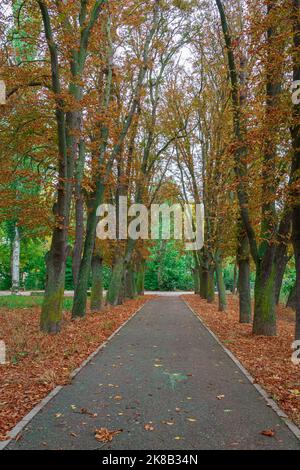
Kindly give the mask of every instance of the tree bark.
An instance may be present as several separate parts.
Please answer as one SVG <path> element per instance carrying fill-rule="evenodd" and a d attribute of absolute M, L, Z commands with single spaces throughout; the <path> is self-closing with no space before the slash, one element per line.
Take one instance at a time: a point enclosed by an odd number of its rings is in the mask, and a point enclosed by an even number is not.
<path fill-rule="evenodd" d="M 295 283 L 290 292 L 288 298 L 286 306 L 288 308 L 294 309 L 292 310 L 296 311 L 296 296 L 297 294 L 296 283 Z"/>
<path fill-rule="evenodd" d="M 139 264 L 137 269 L 136 278 L 136 289 L 137 295 L 144 295 L 145 291 L 145 262 L 143 259 Z"/>
<path fill-rule="evenodd" d="M 272 253 L 273 249 L 271 246 L 269 255 L 265 255 L 263 260 L 257 264 L 256 272 L 255 293 L 254 319 L 253 328 L 253 333 L 257 335 L 272 336 L 276 336 L 277 332 L 276 319 L 275 279 L 276 271 L 275 267 L 274 258 Z"/>
<path fill-rule="evenodd" d="M 250 276 L 250 251 L 248 238 L 246 233 L 240 231 L 239 240 L 238 252 L 237 256 L 239 269 L 238 285 L 239 295 L 239 318 L 240 323 L 251 323 L 252 319 L 251 306 L 251 299 Z"/>
<path fill-rule="evenodd" d="M 218 307 L 220 312 L 224 312 L 227 308 L 227 304 L 226 289 L 224 281 L 222 265 L 222 261 L 221 257 L 217 255 L 215 262 L 216 274 L 217 283 L 218 291 Z"/>
<path fill-rule="evenodd" d="M 119 304 L 120 294 L 122 289 L 124 270 L 124 261 L 123 257 L 119 257 L 116 261 L 113 267 L 112 271 L 112 275 L 107 295 L 107 303 L 111 305 L 115 306 Z"/>
<path fill-rule="evenodd" d="M 137 298 L 136 297 L 136 287 L 134 275 L 135 275 L 131 262 L 126 269 L 125 282 L 125 297 L 131 299 Z"/>
<path fill-rule="evenodd" d="M 84 169 L 85 159 L 85 145 L 82 139 L 79 144 L 79 153 L 78 160 L 76 165 L 75 188 L 75 222 L 76 226 L 75 235 L 75 239 L 73 251 L 73 256 L 72 265 L 73 273 L 74 287 L 75 289 L 78 281 L 80 266 L 84 243 L 84 198 L 82 188 L 82 181 Z"/>
<path fill-rule="evenodd" d="M 192 269 L 192 270 L 194 282 L 194 293 L 198 295 L 199 293 L 200 295 L 200 283 L 199 268 L 197 266 Z"/>
<path fill-rule="evenodd" d="M 94 254 L 92 260 L 92 279 L 91 302 L 91 312 L 95 313 L 101 311 L 104 305 L 103 296 L 103 260 L 101 256 L 97 254 Z"/>
<path fill-rule="evenodd" d="M 281 290 L 284 276 L 286 268 L 289 258 L 287 252 L 287 245 L 283 245 L 282 248 L 276 257 L 276 266 L 275 287 L 275 295 L 276 305 L 279 305 L 280 299 Z"/>
<path fill-rule="evenodd" d="M 15 224 L 14 231 L 14 235 L 12 243 L 12 247 L 11 268 L 12 286 L 11 290 L 13 294 L 18 294 L 20 290 L 20 256 L 21 244 L 19 228 L 18 228 L 17 224 Z"/>

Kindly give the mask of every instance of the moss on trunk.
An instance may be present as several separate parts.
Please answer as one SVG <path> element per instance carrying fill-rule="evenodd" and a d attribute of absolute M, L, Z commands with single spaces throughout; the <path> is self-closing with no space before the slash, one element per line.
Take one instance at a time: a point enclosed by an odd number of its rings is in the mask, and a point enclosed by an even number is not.
<path fill-rule="evenodd" d="M 112 270 L 112 275 L 107 295 L 107 303 L 114 306 L 118 305 L 120 300 L 120 294 L 122 290 L 123 281 L 124 273 L 124 261 L 123 257 L 120 257 L 116 262 Z"/>
<path fill-rule="evenodd" d="M 94 255 L 92 261 L 92 279 L 91 302 L 91 312 L 98 312 L 102 310 L 104 302 L 103 301 L 103 273 L 102 258 L 98 255 Z"/>
<path fill-rule="evenodd" d="M 275 283 L 276 272 L 274 263 L 268 266 L 263 266 L 262 263 L 258 263 L 256 273 L 255 296 L 254 318 L 253 333 L 257 335 L 272 336 L 276 336 L 277 332 L 276 315 Z"/>
<path fill-rule="evenodd" d="M 216 277 L 217 281 L 218 293 L 219 311 L 221 312 L 226 311 L 227 307 L 227 303 L 226 290 L 225 284 L 223 276 L 222 261 L 220 258 L 217 258 L 215 263 L 216 271 Z"/>

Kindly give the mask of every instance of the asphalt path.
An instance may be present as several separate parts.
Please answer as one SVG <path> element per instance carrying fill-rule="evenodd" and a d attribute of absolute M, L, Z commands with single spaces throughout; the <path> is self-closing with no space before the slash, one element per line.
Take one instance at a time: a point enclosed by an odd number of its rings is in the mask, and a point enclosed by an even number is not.
<path fill-rule="evenodd" d="M 299 441 L 282 420 L 270 407 L 242 372 L 180 298 L 166 296 L 151 300 L 129 321 L 73 380 L 71 384 L 63 388 L 31 421 L 18 440 L 10 443 L 7 449 L 69 449 L 134 450 L 271 449 L 300 449 Z M 95 440 L 95 430 L 101 428 L 121 432 L 114 436 L 111 442 L 103 443 Z M 261 434 L 266 430 L 274 430 L 273 438 Z"/>

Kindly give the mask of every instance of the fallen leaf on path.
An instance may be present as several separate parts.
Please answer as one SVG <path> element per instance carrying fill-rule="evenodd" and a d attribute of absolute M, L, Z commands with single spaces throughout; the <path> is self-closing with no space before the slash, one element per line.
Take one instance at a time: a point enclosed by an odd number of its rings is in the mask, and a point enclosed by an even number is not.
<path fill-rule="evenodd" d="M 151 424 L 145 424 L 144 429 L 147 431 L 154 431 L 154 426 Z"/>
<path fill-rule="evenodd" d="M 262 434 L 264 436 L 270 437 L 274 437 L 275 435 L 275 431 L 271 429 L 269 429 L 262 431 L 261 435 Z"/>
<path fill-rule="evenodd" d="M 219 400 L 221 400 L 225 398 L 225 395 L 218 395 L 216 398 Z"/>
<path fill-rule="evenodd" d="M 114 431 L 110 431 L 106 428 L 100 428 L 95 430 L 95 439 L 100 442 L 111 442 L 114 437 L 119 434 L 123 431 L 122 429 Z"/>
<path fill-rule="evenodd" d="M 81 414 L 85 414 L 93 417 L 97 417 L 99 415 L 96 413 L 90 412 L 86 409 L 85 408 L 81 408 L 80 413 Z"/>

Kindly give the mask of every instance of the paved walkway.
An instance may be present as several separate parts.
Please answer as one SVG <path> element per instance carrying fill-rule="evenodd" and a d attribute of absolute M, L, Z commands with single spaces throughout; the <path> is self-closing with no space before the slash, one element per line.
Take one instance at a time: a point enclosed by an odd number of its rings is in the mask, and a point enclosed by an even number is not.
<path fill-rule="evenodd" d="M 175 297 L 162 297 L 148 302 L 143 308 L 77 376 L 71 385 L 64 387 L 59 393 L 30 423 L 18 441 L 10 444 L 9 449 L 100 449 L 135 450 L 139 449 L 166 450 L 189 449 L 300 449 L 300 443 L 283 422 L 266 404 L 264 400 L 224 351 L 181 300 Z M 123 430 L 111 443 L 103 444 L 94 439 L 94 429 L 104 427 L 110 430 Z M 275 437 L 264 437 L 261 432 L 267 429 L 275 429 Z M 79 413 L 83 409 L 92 414 Z"/>

